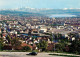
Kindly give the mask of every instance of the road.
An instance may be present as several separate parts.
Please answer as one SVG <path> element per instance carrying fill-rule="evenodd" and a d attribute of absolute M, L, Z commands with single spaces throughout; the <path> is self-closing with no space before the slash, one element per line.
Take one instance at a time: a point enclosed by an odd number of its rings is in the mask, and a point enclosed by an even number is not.
<path fill-rule="evenodd" d="M 25 55 L 30 53 L 28 52 L 0 52 L 0 57 L 64 57 L 62 56 L 56 56 L 50 55 L 48 55 L 52 53 L 38 53 L 38 55 L 37 56 L 33 56 L 27 55 Z"/>

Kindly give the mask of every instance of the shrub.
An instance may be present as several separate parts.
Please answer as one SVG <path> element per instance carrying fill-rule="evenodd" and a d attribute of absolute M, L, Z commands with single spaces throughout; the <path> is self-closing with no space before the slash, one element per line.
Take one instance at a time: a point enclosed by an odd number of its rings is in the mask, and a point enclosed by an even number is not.
<path fill-rule="evenodd" d="M 25 46 L 24 48 L 23 46 L 23 50 L 27 51 L 31 51 L 31 48 L 29 46 Z"/>

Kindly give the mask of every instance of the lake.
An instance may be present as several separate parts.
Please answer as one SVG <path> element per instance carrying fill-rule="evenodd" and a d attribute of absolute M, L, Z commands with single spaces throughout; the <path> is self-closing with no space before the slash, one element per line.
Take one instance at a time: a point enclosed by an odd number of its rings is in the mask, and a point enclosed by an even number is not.
<path fill-rule="evenodd" d="M 54 14 L 50 15 L 50 17 L 76 17 L 76 15 L 64 14 Z"/>

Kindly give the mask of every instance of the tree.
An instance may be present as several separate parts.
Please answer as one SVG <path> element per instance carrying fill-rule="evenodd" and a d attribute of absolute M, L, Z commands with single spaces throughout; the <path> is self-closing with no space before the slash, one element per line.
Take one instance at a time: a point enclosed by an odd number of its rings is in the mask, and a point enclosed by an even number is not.
<path fill-rule="evenodd" d="M 58 43 L 57 45 L 56 43 L 56 51 L 63 52 L 67 50 L 66 47 L 67 45 L 67 48 L 70 44 L 71 43 L 67 40 L 69 39 L 63 38 L 65 39 L 60 39 Z"/>
<path fill-rule="evenodd" d="M 33 45 L 34 43 L 34 41 L 36 37 L 34 35 L 32 38 Z"/>
<path fill-rule="evenodd" d="M 79 34 L 74 32 L 75 33 L 69 33 L 68 35 L 71 40 L 73 37 L 77 39 L 79 38 Z"/>
<path fill-rule="evenodd" d="M 54 36 L 53 39 L 55 42 L 61 39 L 62 38 L 62 34 L 58 34 L 60 33 L 52 35 Z"/>
<path fill-rule="evenodd" d="M 12 47 L 13 47 L 17 48 L 17 47 L 21 46 L 21 43 L 18 38 L 13 38 L 11 41 L 11 43 Z M 13 49 L 15 48 L 11 48 Z"/>
<path fill-rule="evenodd" d="M 57 37 L 58 38 L 60 38 L 58 39 L 62 38 L 62 34 L 59 34 L 58 32 Z"/>
<path fill-rule="evenodd" d="M 51 33 L 50 38 L 52 44 L 53 42 L 53 35 Z"/>
<path fill-rule="evenodd" d="M 54 34 L 55 38 L 58 39 L 62 38 L 62 34 L 57 33 L 59 34 Z"/>
<path fill-rule="evenodd" d="M 4 39 L 0 38 L 0 50 L 4 49 L 3 48 L 3 40 Z"/>
<path fill-rule="evenodd" d="M 11 44 L 11 39 L 9 35 L 5 38 L 7 39 L 9 44 Z"/>
<path fill-rule="evenodd" d="M 41 51 L 45 51 L 46 50 L 48 46 L 48 42 L 43 40 L 44 41 L 42 41 L 38 44 L 38 48 L 41 49 L 43 50 Z"/>
<path fill-rule="evenodd" d="M 76 53 L 80 54 L 80 41 L 79 40 L 76 40 L 72 41 L 72 42 L 70 46 L 70 52 L 75 53 Z"/>
<path fill-rule="evenodd" d="M 29 46 L 25 46 L 24 48 L 23 46 L 23 50 L 28 51 L 32 50 L 31 49 Z"/>
<path fill-rule="evenodd" d="M 60 43 L 58 44 L 56 44 L 55 47 L 57 52 L 63 52 L 65 48 L 65 45 Z"/>

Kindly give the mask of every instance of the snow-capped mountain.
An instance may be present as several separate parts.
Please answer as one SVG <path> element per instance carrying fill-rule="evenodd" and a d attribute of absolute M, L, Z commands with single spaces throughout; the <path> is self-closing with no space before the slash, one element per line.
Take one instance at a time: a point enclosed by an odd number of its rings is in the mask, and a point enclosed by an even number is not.
<path fill-rule="evenodd" d="M 69 8 L 59 9 L 55 9 L 43 8 L 39 9 L 35 8 L 31 8 L 25 7 L 24 8 L 20 8 L 12 9 L 4 9 L 0 11 L 8 11 L 4 13 L 5 12 L 0 12 L 0 14 L 5 14 L 9 12 L 9 13 L 12 12 L 10 13 L 16 12 L 17 14 L 21 13 L 22 15 L 22 13 L 28 14 L 29 13 L 38 15 L 37 14 L 43 15 L 47 15 L 60 14 L 66 14 L 73 15 L 80 16 L 80 8 Z M 25 14 L 23 14 L 23 15 L 24 15 Z"/>

